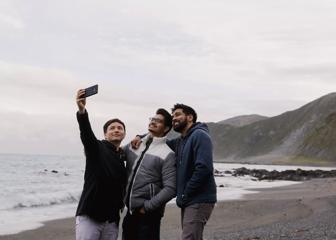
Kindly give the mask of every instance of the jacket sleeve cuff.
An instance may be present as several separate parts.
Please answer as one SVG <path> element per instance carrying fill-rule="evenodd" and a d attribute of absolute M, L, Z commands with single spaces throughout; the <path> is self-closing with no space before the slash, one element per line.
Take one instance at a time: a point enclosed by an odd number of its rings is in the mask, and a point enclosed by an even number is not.
<path fill-rule="evenodd" d="M 181 198 L 182 202 L 182 204 L 186 204 L 188 200 L 187 201 L 188 197 L 187 194 L 182 194 Z"/>
<path fill-rule="evenodd" d="M 87 115 L 87 112 L 85 108 L 83 112 L 82 112 L 78 110 L 77 112 L 77 116 L 82 116 Z"/>
<path fill-rule="evenodd" d="M 150 203 L 151 202 L 147 200 L 144 202 L 144 206 L 145 212 L 150 212 L 151 210 Z"/>

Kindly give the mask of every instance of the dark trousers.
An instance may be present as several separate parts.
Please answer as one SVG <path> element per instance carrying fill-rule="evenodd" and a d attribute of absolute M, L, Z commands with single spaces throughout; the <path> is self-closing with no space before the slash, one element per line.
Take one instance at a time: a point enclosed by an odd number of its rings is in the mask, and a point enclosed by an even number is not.
<path fill-rule="evenodd" d="M 187 207 L 181 209 L 181 213 L 182 233 L 182 240 L 202 240 L 203 238 L 203 231 L 206 224 L 211 215 L 213 209 L 215 204 L 211 203 L 197 203 L 199 204 L 194 204 Z"/>
<path fill-rule="evenodd" d="M 151 213 L 144 214 L 136 213 L 132 215 L 127 213 L 123 221 L 122 226 L 123 230 L 122 235 L 122 240 L 160 240 L 160 230 L 161 214 Z"/>

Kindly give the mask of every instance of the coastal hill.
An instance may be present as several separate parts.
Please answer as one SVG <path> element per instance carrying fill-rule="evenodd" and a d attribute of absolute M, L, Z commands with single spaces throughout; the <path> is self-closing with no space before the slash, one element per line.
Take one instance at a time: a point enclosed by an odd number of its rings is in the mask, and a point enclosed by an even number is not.
<path fill-rule="evenodd" d="M 258 115 L 254 115 L 242 116 L 214 123 L 208 123 L 214 146 L 214 154 L 216 160 L 226 162 L 243 162 L 271 164 L 288 164 L 321 165 L 336 165 L 336 93 L 330 93 L 295 110 L 286 112 L 280 115 L 268 118 Z"/>
<path fill-rule="evenodd" d="M 251 115 L 244 115 L 231 118 L 218 122 L 216 123 L 219 124 L 225 124 L 237 127 L 239 127 L 251 124 L 258 121 L 263 120 L 269 118 L 267 117 L 255 114 Z"/>

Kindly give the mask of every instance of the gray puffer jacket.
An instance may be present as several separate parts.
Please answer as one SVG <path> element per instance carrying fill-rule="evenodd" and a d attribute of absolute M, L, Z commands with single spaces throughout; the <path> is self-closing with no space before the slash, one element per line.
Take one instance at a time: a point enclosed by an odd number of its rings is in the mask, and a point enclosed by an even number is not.
<path fill-rule="evenodd" d="M 163 215 L 165 204 L 170 200 L 176 196 L 176 164 L 175 153 L 170 149 L 166 143 L 166 137 L 158 138 L 154 137 L 150 145 L 146 144 L 150 138 L 148 134 L 143 140 L 140 146 L 137 150 L 133 149 L 129 143 L 124 149 L 126 154 L 127 162 L 126 166 L 128 177 L 128 181 L 126 191 L 125 203 L 131 215 L 136 210 L 144 207 L 146 212 L 157 212 Z"/>

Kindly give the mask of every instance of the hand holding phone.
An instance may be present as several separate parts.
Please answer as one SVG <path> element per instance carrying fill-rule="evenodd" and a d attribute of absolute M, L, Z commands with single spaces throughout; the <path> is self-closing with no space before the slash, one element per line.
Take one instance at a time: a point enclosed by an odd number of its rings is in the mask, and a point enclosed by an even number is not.
<path fill-rule="evenodd" d="M 85 89 L 82 89 L 78 90 L 76 98 L 77 105 L 80 113 L 84 113 L 85 112 L 86 98 L 87 97 L 91 96 L 98 93 L 98 86 L 96 83 L 96 85 L 89 87 Z"/>
<path fill-rule="evenodd" d="M 95 85 L 87 88 L 86 87 L 84 95 L 82 97 L 86 98 L 87 97 L 94 95 L 98 93 L 98 84 Z"/>

